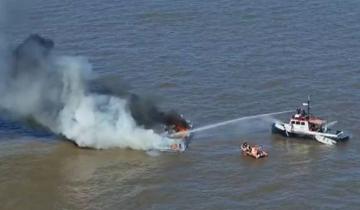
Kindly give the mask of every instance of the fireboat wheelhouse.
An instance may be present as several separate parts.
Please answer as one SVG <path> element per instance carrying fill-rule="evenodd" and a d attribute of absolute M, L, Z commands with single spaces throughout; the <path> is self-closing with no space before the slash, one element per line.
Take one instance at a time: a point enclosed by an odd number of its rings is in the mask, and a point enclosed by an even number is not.
<path fill-rule="evenodd" d="M 310 97 L 308 97 L 307 103 L 303 103 L 302 105 L 307 107 L 307 112 L 303 109 L 298 108 L 295 114 L 290 118 L 289 123 L 277 122 L 273 123 L 272 128 L 273 133 L 278 133 L 284 136 L 289 137 L 294 137 L 307 138 L 314 139 L 324 144 L 333 145 L 339 142 L 345 141 L 349 139 L 349 136 L 344 134 L 344 132 L 340 130 L 334 131 L 329 128 L 337 122 L 337 121 L 332 122 L 328 123 L 326 121 L 319 118 L 311 114 L 310 113 Z"/>

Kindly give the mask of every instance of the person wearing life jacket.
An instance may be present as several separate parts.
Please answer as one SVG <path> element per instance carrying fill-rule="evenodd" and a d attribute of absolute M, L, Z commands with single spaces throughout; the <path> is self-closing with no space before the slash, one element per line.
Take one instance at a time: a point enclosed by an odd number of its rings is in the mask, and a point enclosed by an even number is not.
<path fill-rule="evenodd" d="M 244 154 L 251 156 L 257 159 L 268 156 L 268 153 L 264 151 L 263 151 L 261 147 L 257 145 L 251 146 L 246 142 L 245 142 L 241 145 L 241 149 Z"/>

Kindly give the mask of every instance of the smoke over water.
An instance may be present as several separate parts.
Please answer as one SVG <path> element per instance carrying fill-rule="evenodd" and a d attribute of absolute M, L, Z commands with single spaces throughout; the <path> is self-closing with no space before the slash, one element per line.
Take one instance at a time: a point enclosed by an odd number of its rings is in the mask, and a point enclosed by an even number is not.
<path fill-rule="evenodd" d="M 161 112 L 153 105 L 145 103 L 136 95 L 125 93 L 120 97 L 115 94 L 108 94 L 91 90 L 89 84 L 93 78 L 92 67 L 84 57 L 57 56 L 52 53 L 54 41 L 35 35 L 31 35 L 14 50 L 1 50 L 0 67 L 0 109 L 2 113 L 10 114 L 19 119 L 30 119 L 59 135 L 62 135 L 71 140 L 81 147 L 88 147 L 101 149 L 114 147 L 129 148 L 142 150 L 157 149 L 166 139 L 148 128 L 154 124 L 163 122 L 172 115 Z"/>

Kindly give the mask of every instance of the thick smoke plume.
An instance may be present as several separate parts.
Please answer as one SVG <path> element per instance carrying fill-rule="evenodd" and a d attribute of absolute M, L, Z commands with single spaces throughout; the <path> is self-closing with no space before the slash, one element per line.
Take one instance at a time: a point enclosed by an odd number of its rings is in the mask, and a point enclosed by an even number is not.
<path fill-rule="evenodd" d="M 166 112 L 162 111 L 156 106 L 154 102 L 151 98 L 147 98 L 141 97 L 133 93 L 127 91 L 128 87 L 121 81 L 116 77 L 111 75 L 105 76 L 92 80 L 90 85 L 91 91 L 108 95 L 116 96 L 127 100 L 129 107 L 132 116 L 139 125 L 148 128 L 152 128 L 159 124 L 170 126 L 168 125 L 174 125 L 188 129 L 190 128 L 190 124 L 179 114 L 173 110 Z"/>
<path fill-rule="evenodd" d="M 10 113 L 19 119 L 30 119 L 54 132 L 71 140 L 81 147 L 102 148 L 119 147 L 145 150 L 159 148 L 167 139 L 157 134 L 150 128 L 156 124 L 171 124 L 181 120 L 175 112 L 166 113 L 159 111 L 154 104 L 124 90 L 115 90 L 114 85 L 94 81 L 91 66 L 85 58 L 81 57 L 57 56 L 52 53 L 54 42 L 38 35 L 31 35 L 15 49 L 10 51 L 2 50 L 0 58 L 0 96 L 0 108 L 2 112 Z M 88 84 L 94 84 L 95 89 Z"/>

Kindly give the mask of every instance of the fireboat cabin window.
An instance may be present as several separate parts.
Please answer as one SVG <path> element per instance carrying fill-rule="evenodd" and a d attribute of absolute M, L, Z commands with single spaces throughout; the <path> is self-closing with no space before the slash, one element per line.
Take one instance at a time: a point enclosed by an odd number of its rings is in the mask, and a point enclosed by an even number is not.
<path fill-rule="evenodd" d="M 305 122 L 301 122 L 301 125 L 305 125 Z"/>
<path fill-rule="evenodd" d="M 296 124 L 299 125 L 301 123 L 298 121 L 296 121 Z"/>

